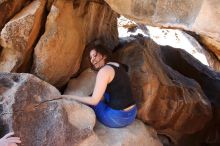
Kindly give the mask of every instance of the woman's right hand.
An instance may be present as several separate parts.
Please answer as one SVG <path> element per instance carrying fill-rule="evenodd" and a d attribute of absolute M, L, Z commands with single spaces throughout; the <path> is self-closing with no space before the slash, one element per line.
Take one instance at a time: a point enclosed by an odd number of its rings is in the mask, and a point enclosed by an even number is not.
<path fill-rule="evenodd" d="M 21 141 L 19 137 L 12 137 L 13 134 L 14 136 L 14 132 L 11 132 L 5 135 L 5 136 L 0 139 L 0 146 L 17 146 L 18 143 L 21 143 Z"/>

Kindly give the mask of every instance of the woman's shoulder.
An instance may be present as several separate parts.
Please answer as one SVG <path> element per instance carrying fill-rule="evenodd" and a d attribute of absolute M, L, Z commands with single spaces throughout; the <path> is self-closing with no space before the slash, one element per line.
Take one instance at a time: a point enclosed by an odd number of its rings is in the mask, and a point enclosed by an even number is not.
<path fill-rule="evenodd" d="M 117 62 L 108 62 L 106 65 L 117 67 L 120 67 L 120 64 Z"/>
<path fill-rule="evenodd" d="M 108 65 L 104 65 L 98 72 L 99 73 L 100 72 L 108 74 L 110 72 L 114 71 L 114 68 L 112 66 Z"/>
<path fill-rule="evenodd" d="M 110 62 L 106 64 L 109 65 L 113 67 L 119 68 L 123 68 L 127 73 L 129 69 L 128 65 L 122 63 L 114 62 Z"/>
<path fill-rule="evenodd" d="M 108 78 L 109 80 L 108 79 L 109 82 L 112 81 L 113 77 L 114 79 L 115 72 L 114 68 L 108 65 L 106 65 L 102 67 L 98 72 L 97 77 L 104 78 Z"/>

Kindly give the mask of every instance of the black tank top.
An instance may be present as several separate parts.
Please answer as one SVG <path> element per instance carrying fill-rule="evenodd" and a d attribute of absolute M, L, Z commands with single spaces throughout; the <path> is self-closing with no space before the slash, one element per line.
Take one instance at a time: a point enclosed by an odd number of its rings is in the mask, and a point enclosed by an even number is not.
<path fill-rule="evenodd" d="M 130 106 L 135 104 L 132 93 L 131 88 L 130 80 L 127 73 L 124 68 L 120 65 L 117 67 L 111 64 L 106 64 L 108 65 L 112 67 L 113 67 L 114 71 L 115 71 L 115 75 L 113 79 L 107 86 L 106 92 L 109 93 L 110 97 L 109 101 L 107 103 L 110 107 L 114 109 L 121 110 L 126 108 Z"/>

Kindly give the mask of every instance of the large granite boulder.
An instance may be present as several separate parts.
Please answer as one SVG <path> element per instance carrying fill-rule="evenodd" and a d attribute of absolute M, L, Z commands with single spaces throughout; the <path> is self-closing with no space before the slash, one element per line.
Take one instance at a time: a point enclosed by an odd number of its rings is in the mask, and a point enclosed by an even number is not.
<path fill-rule="evenodd" d="M 14 131 L 16 135 L 20 137 L 22 141 L 22 145 L 27 146 L 51 145 L 56 146 L 66 145 L 71 146 L 79 145 L 88 139 L 89 140 L 93 138 L 94 136 L 93 128 L 95 124 L 95 115 L 92 109 L 84 105 L 75 102 L 71 102 L 60 100 L 58 100 L 60 93 L 56 88 L 32 75 L 28 74 L 16 74 L 0 73 L 0 88 L 2 100 L 1 107 L 1 113 L 0 120 L 3 125 L 3 129 L 5 129 L 5 132 Z"/>
<path fill-rule="evenodd" d="M 54 2 L 52 6 L 49 14 L 47 18 L 46 26 L 44 34 L 41 37 L 35 48 L 34 57 L 34 62 L 32 70 L 33 73 L 42 79 L 58 87 L 63 86 L 69 79 L 72 75 L 78 71 L 80 64 L 81 58 L 85 44 L 85 39 L 83 33 L 83 24 L 80 18 L 76 15 L 76 11 L 73 7 L 72 1 L 64 0 L 59 0 Z"/>
<path fill-rule="evenodd" d="M 131 146 L 135 145 L 142 146 L 148 145 L 153 146 L 160 146 L 162 145 L 160 141 L 157 136 L 157 134 L 155 130 L 149 126 L 145 126 L 142 121 L 136 120 L 132 123 L 132 124 L 126 127 L 122 128 L 109 128 L 105 126 L 99 122 L 96 122 L 96 124 L 94 128 L 94 131 L 95 135 L 94 135 L 90 138 L 95 140 L 94 141 L 89 143 L 90 139 L 83 142 L 85 144 L 92 145 L 97 146 L 95 145 L 103 144 L 100 146 L 124 146 L 122 145 Z M 77 78 L 74 78 L 70 80 L 64 94 L 82 96 L 83 99 L 84 97 L 85 96 L 89 96 L 92 92 L 94 88 L 96 74 L 92 71 L 89 69 L 87 69 L 81 73 Z M 78 122 L 73 122 L 76 123 Z"/>
<path fill-rule="evenodd" d="M 122 15 L 128 18 L 133 20 L 138 23 L 142 23 L 154 26 L 174 28 L 178 28 L 186 30 L 195 32 L 200 35 L 206 37 L 205 41 L 202 37 L 201 42 L 207 45 L 209 49 L 215 53 L 218 58 L 220 57 L 219 52 L 220 49 L 218 44 L 220 43 L 220 32 L 219 28 L 220 22 L 220 18 L 219 20 L 220 15 L 219 11 L 220 5 L 220 1 L 216 0 L 183 0 L 179 1 L 173 0 L 156 0 L 158 1 L 152 0 L 105 0 L 110 6 L 113 10 Z M 212 44 L 212 43 L 214 43 L 214 49 Z"/>
<path fill-rule="evenodd" d="M 76 78 L 73 78 L 69 80 L 68 84 L 64 92 L 64 94 L 69 95 L 74 95 L 83 96 L 87 96 L 92 94 L 94 89 L 96 77 L 96 72 L 89 68 L 85 70 Z"/>
<path fill-rule="evenodd" d="M 5 26 L 1 31 L 0 42 L 3 49 L 0 55 L 0 71 L 7 72 L 26 72 L 30 71 L 31 63 L 31 58 L 33 50 L 33 46 L 38 36 L 39 32 L 41 28 L 41 24 L 43 17 L 46 1 L 44 0 L 35 0 L 12 18 Z"/>
<path fill-rule="evenodd" d="M 120 59 L 120 61 L 128 65 L 130 69 L 129 72 L 132 84 L 133 91 L 139 107 L 138 114 L 138 118 L 154 127 L 159 133 L 164 134 L 171 138 L 173 142 L 177 142 L 184 134 L 191 134 L 203 129 L 206 124 L 212 119 L 212 111 L 210 102 L 204 93 L 200 85 L 194 80 L 184 75 L 184 72 L 177 72 L 174 67 L 170 66 L 169 58 L 175 56 L 170 52 L 160 47 L 151 40 L 146 38 L 139 38 L 127 44 L 122 48 L 117 51 L 116 57 Z M 178 49 L 173 49 L 172 52 L 184 52 L 186 55 L 185 51 Z M 174 65 L 182 67 L 176 59 L 173 63 Z M 189 68 L 185 72 L 192 71 L 194 70 Z"/>
<path fill-rule="evenodd" d="M 19 11 L 20 11 L 21 8 L 26 5 L 27 2 L 30 2 L 27 0 L 0 0 L 0 31 L 2 28 L 9 19 L 11 19 L 11 17 L 12 17 Z"/>
<path fill-rule="evenodd" d="M 100 123 L 98 122 L 95 127 L 94 130 L 97 135 L 101 141 L 106 145 L 104 146 L 135 146 L 133 145 L 142 146 L 148 146 L 146 145 L 153 146 L 162 146 L 162 144 L 158 138 L 156 132 L 152 127 L 144 125 L 143 122 L 139 121 L 140 120 L 135 120 L 132 124 L 126 127 L 122 128 L 110 128 L 106 127 Z"/>
<path fill-rule="evenodd" d="M 117 35 L 117 24 L 117 18 L 116 20 L 117 15 L 111 10 L 107 4 L 102 2 L 98 3 L 86 1 L 79 1 L 59 0 L 53 2 L 47 19 L 45 31 L 41 37 L 35 48 L 34 57 L 34 61 L 32 71 L 35 75 L 57 87 L 60 88 L 66 84 L 71 77 L 76 75 L 79 69 L 84 49 L 87 43 L 96 39 L 102 38 L 106 44 L 111 44 L 110 47 L 114 47 L 117 43 L 118 40 Z"/>

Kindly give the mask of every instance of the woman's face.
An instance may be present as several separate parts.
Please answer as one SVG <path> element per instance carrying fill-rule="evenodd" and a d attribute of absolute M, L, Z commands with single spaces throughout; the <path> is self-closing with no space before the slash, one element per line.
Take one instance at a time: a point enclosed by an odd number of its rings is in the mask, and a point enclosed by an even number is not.
<path fill-rule="evenodd" d="M 90 61 L 93 66 L 94 69 L 97 70 L 101 68 L 101 67 L 105 65 L 105 60 L 106 56 L 104 56 L 96 51 L 95 49 L 94 49 L 90 51 Z"/>

